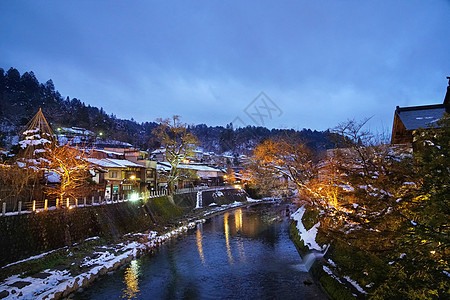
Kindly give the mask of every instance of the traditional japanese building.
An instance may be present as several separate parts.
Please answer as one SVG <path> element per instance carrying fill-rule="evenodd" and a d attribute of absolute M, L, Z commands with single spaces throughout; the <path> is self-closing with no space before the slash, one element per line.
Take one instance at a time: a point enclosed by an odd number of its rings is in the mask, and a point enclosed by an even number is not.
<path fill-rule="evenodd" d="M 391 144 L 413 144 L 413 132 L 419 128 L 426 128 L 432 126 L 436 122 L 443 117 L 444 113 L 450 113 L 450 77 L 446 77 L 449 79 L 449 83 L 443 104 L 441 104 L 418 106 L 404 107 L 397 106 L 394 115 L 394 120 L 392 133 Z"/>

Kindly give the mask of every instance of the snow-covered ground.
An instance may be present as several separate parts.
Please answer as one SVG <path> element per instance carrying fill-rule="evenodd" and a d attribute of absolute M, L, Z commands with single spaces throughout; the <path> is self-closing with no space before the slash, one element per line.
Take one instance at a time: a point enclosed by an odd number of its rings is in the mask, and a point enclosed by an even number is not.
<path fill-rule="evenodd" d="M 111 246 L 106 246 L 102 247 L 102 251 L 94 252 L 92 256 L 85 257 L 80 266 L 90 268 L 85 272 L 77 276 L 72 276 L 68 270 L 52 270 L 48 269 L 41 272 L 43 276 L 27 277 L 20 277 L 20 275 L 13 275 L 3 281 L 0 285 L 0 292 L 5 291 L 9 294 L 5 299 L 52 299 L 61 297 L 64 292 L 68 290 L 73 291 L 94 279 L 98 276 L 115 269 L 119 266 L 145 253 L 150 251 L 160 244 L 195 227 L 197 223 L 202 223 L 206 219 L 200 219 L 172 230 L 164 234 L 160 235 L 153 231 L 146 234 L 140 234 L 139 241 L 132 241 Z M 26 260 L 37 259 L 49 253 L 50 252 L 32 257 Z"/>

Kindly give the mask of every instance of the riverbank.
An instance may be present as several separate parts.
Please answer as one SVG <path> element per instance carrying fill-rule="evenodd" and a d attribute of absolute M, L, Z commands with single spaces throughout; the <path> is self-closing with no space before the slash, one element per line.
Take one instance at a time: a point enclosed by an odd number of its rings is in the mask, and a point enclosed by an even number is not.
<path fill-rule="evenodd" d="M 290 227 L 290 237 L 297 249 L 300 255 L 307 265 L 307 269 L 326 294 L 332 299 L 338 300 L 355 299 L 366 299 L 368 294 L 367 291 L 374 283 L 376 276 L 383 272 L 383 265 L 378 261 L 364 253 L 357 252 L 349 246 L 339 241 L 332 241 L 326 238 L 324 234 L 320 231 L 320 224 L 317 217 L 318 213 L 316 210 L 306 209 L 302 205 L 296 212 L 292 214 L 293 221 Z M 367 265 L 371 266 L 370 273 L 365 268 Z"/>
<path fill-rule="evenodd" d="M 89 238 L 80 243 L 54 250 L 20 261 L 4 266 L 1 270 L 3 280 L 0 284 L 0 299 L 58 299 L 66 297 L 80 289 L 87 286 L 101 276 L 109 273 L 139 256 L 152 252 L 162 243 L 185 232 L 198 224 L 215 215 L 237 207 L 253 205 L 269 202 L 273 200 L 260 201 L 249 199 L 247 202 L 236 202 L 219 206 L 212 206 L 190 212 L 177 220 L 172 218 L 165 226 L 161 226 L 156 230 L 151 229 L 144 232 L 124 235 L 118 242 L 106 244 L 105 238 L 95 237 Z"/>

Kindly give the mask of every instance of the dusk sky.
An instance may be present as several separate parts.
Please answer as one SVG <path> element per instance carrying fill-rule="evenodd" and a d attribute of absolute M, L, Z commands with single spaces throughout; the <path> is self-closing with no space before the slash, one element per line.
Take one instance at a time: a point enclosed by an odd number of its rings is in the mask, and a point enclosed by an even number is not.
<path fill-rule="evenodd" d="M 348 119 L 374 116 L 370 123 L 371 128 L 391 130 L 395 107 L 442 103 L 447 87 L 446 76 L 450 76 L 450 1 L 359 1 L 152 1 L 19 1 L 1 0 L 0 5 L 0 68 L 16 67 L 20 72 L 33 71 L 41 83 L 51 78 L 62 96 L 76 97 L 87 104 L 103 108 L 121 118 L 133 118 L 140 122 L 178 114 L 187 123 L 215 125 L 225 125 L 238 117 L 243 125 L 258 125 L 258 118 L 252 120 L 245 110 L 250 105 L 260 105 L 261 98 L 253 101 L 262 91 L 271 100 L 265 99 L 274 109 L 264 120 L 266 127 L 326 130 Z"/>

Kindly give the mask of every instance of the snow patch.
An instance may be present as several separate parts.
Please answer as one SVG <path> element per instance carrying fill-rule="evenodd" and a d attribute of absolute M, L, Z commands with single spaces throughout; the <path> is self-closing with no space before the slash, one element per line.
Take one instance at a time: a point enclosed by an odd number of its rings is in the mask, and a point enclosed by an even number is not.
<path fill-rule="evenodd" d="M 367 294 L 367 293 L 357 282 L 353 280 L 349 277 L 348 276 L 344 276 L 345 279 L 361 293 L 363 294 Z"/>
<path fill-rule="evenodd" d="M 291 218 L 297 222 L 297 226 L 296 226 L 300 237 L 303 241 L 306 246 L 311 250 L 314 250 L 321 251 L 325 250 L 326 246 L 324 247 L 319 246 L 315 239 L 318 232 L 318 229 L 320 225 L 320 222 L 316 223 L 313 227 L 308 230 L 307 231 L 302 222 L 302 218 L 306 210 L 303 205 L 295 212 L 291 215 Z"/>

